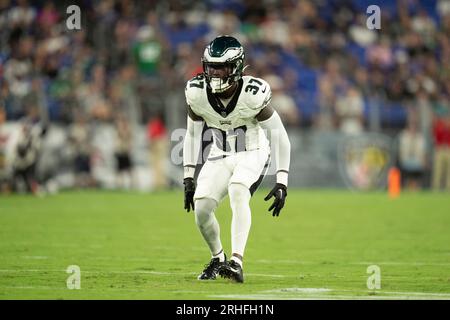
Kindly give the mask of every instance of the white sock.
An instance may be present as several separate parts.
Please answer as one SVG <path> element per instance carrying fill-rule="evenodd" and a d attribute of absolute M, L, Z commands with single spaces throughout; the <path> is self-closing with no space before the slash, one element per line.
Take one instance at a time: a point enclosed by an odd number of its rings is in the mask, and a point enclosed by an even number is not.
<path fill-rule="evenodd" d="M 239 264 L 241 267 L 242 269 L 243 265 L 243 261 L 239 258 L 235 256 L 232 256 L 231 259 L 232 260 Z"/>
<path fill-rule="evenodd" d="M 212 255 L 212 258 L 219 258 L 220 263 L 221 262 L 224 262 L 225 260 L 225 255 L 223 249 L 217 254 L 216 255 Z"/>
<path fill-rule="evenodd" d="M 251 225 L 251 213 L 249 204 L 251 195 L 248 189 L 243 184 L 233 183 L 229 187 L 229 192 L 230 204 L 233 214 L 231 226 L 232 246 L 232 252 L 240 255 L 244 257 L 244 253 Z"/>
<path fill-rule="evenodd" d="M 214 199 L 203 198 L 195 201 L 195 219 L 198 227 L 204 239 L 208 245 L 211 253 L 213 254 L 219 252 L 223 249 L 220 239 L 220 227 L 214 215 L 214 211 L 217 206 L 217 203 Z"/>

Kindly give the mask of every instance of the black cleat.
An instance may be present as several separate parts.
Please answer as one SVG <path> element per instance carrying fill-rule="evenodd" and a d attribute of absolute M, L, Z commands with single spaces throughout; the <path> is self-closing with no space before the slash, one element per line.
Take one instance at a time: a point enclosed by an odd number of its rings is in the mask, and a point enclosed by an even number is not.
<path fill-rule="evenodd" d="M 225 260 L 224 262 L 220 262 L 219 258 L 214 258 L 209 262 L 210 263 L 205 265 L 205 269 L 202 272 L 198 277 L 198 280 L 215 280 L 219 270 L 222 265 L 226 264 L 226 257 L 225 255 Z"/>
<path fill-rule="evenodd" d="M 244 281 L 243 271 L 241 266 L 236 262 L 233 260 L 230 261 L 225 263 L 221 266 L 219 270 L 219 274 L 221 277 L 231 279 L 231 280 L 239 283 L 243 283 Z"/>

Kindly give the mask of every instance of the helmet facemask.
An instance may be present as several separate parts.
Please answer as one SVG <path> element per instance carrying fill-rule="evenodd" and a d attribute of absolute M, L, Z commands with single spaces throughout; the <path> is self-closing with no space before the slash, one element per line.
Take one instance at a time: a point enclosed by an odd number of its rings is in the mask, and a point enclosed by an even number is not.
<path fill-rule="evenodd" d="M 203 59 L 203 67 L 205 78 L 213 93 L 218 93 L 226 91 L 228 89 L 236 82 L 242 77 L 243 66 L 243 59 L 238 59 L 233 62 L 227 62 L 223 63 L 219 62 L 208 62 Z M 218 76 L 216 69 L 223 69 L 222 75 Z"/>

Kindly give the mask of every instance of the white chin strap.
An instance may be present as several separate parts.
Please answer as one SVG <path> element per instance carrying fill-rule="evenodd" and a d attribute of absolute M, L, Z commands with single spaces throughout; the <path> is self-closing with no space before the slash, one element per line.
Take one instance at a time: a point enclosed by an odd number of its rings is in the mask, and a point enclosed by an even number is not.
<path fill-rule="evenodd" d="M 222 79 L 220 78 L 211 78 L 209 83 L 212 91 L 214 93 L 219 93 L 224 91 L 231 87 L 231 84 L 228 83 L 228 81 L 224 83 Z"/>

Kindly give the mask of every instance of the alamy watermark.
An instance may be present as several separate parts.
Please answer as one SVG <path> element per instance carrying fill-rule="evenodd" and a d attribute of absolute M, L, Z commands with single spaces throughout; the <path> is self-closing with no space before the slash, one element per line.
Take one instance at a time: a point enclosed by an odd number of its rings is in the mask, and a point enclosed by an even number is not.
<path fill-rule="evenodd" d="M 67 279 L 66 282 L 67 288 L 71 290 L 76 289 L 80 289 L 81 287 L 81 271 L 79 266 L 75 265 L 71 265 L 67 267 L 66 272 L 66 273 L 71 274 Z"/>
<path fill-rule="evenodd" d="M 377 290 L 381 289 L 381 271 L 379 266 L 375 265 L 370 265 L 367 269 L 367 273 L 371 275 L 367 278 L 367 288 L 370 290 L 378 289 Z"/>
<path fill-rule="evenodd" d="M 71 15 L 66 19 L 66 25 L 67 29 L 72 30 L 81 30 L 81 10 L 79 6 L 75 5 L 71 5 L 67 7 L 66 12 L 66 13 Z"/>
<path fill-rule="evenodd" d="M 381 29 L 381 10 L 379 6 L 375 5 L 369 5 L 366 11 L 367 14 L 371 14 L 367 19 L 366 21 L 366 25 L 369 30 L 380 29 Z"/>
<path fill-rule="evenodd" d="M 81 30 L 81 8 L 77 5 L 71 5 L 66 8 L 66 13 L 71 15 L 66 18 L 66 25 L 67 29 L 72 30 Z M 366 8 L 366 13 L 371 15 L 366 19 L 366 27 L 370 30 L 378 29 L 377 30 L 381 29 L 381 8 L 377 5 L 371 5 Z"/>
<path fill-rule="evenodd" d="M 237 152 L 245 151 L 249 143 L 257 143 L 256 141 L 248 142 L 251 140 L 264 138 L 258 133 L 253 133 L 257 135 L 250 138 L 246 136 L 246 130 L 238 128 L 225 131 L 215 128 L 209 128 L 201 133 L 201 141 L 195 141 L 189 146 L 193 155 L 196 151 L 196 146 L 200 149 L 201 155 L 199 160 L 199 164 L 203 164 L 208 158 L 210 147 L 203 148 L 202 146 L 211 145 L 220 150 L 224 150 L 227 155 Z M 185 139 L 187 129 L 183 128 L 177 128 L 172 131 L 170 138 L 172 143 L 174 144 L 170 152 L 171 163 L 177 166 L 183 164 L 184 139 Z M 266 137 L 270 136 L 271 145 L 269 146 L 272 160 L 278 148 L 280 148 L 280 142 L 281 136 L 279 130 L 275 129 L 271 130 L 263 130 Z M 275 161 L 271 161 L 266 175 L 274 175 L 276 171 Z M 263 152 L 258 152 L 257 155 L 263 162 L 267 161 L 267 154 Z M 252 151 L 259 148 L 256 146 L 252 146 Z M 260 141 L 258 142 L 262 145 L 266 142 Z M 197 154 L 195 155 L 198 160 Z"/>

